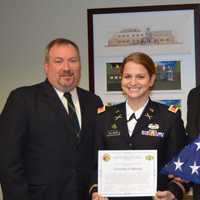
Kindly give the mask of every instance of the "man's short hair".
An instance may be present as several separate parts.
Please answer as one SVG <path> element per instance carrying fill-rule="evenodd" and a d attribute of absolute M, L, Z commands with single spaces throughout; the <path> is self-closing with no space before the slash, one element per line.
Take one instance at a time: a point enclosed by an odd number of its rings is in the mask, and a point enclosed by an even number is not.
<path fill-rule="evenodd" d="M 50 42 L 49 43 L 46 47 L 45 52 L 45 63 L 48 63 L 49 61 L 49 52 L 54 45 L 72 45 L 77 51 L 79 56 L 80 54 L 78 45 L 74 42 L 68 39 L 62 38 L 57 38 L 55 39 Z"/>

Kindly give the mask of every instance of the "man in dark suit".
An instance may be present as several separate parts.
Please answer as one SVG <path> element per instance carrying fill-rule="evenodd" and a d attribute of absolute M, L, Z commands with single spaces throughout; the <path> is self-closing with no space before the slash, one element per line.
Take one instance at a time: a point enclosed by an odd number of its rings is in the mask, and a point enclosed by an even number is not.
<path fill-rule="evenodd" d="M 78 87 L 81 69 L 80 64 L 80 58 L 78 46 L 73 42 L 66 39 L 60 38 L 52 41 L 47 45 L 44 66 L 47 80 L 41 83 L 32 86 L 22 87 L 11 92 L 1 115 L 0 124 L 0 181 L 2 185 L 4 200 L 88 200 L 88 185 L 93 159 L 93 129 L 98 107 L 102 106 L 101 99 L 95 95 Z M 73 127 L 75 119 L 70 117 L 73 110 L 78 126 L 78 130 Z M 72 96 L 72 103 L 64 97 L 66 93 Z"/>
<path fill-rule="evenodd" d="M 194 88 L 190 91 L 188 95 L 187 108 L 187 121 L 186 130 L 188 134 L 190 142 L 196 138 L 199 133 L 200 135 L 200 86 L 199 86 L 195 88 Z M 193 189 L 193 199 L 195 200 L 199 200 L 200 198 L 200 185 L 194 184 Z"/>

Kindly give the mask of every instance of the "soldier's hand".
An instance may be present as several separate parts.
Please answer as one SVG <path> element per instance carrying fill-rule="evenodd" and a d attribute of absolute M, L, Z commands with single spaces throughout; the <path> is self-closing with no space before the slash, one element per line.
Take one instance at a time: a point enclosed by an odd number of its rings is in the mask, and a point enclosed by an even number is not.
<path fill-rule="evenodd" d="M 95 191 L 92 195 L 92 200 L 108 200 L 108 198 L 107 197 L 103 197 L 96 192 Z"/>

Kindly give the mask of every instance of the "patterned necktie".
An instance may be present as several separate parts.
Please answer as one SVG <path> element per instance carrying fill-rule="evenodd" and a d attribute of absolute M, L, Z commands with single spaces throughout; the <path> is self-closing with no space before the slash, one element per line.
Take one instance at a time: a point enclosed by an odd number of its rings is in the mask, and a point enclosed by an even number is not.
<path fill-rule="evenodd" d="M 64 96 L 67 100 L 68 106 L 68 114 L 71 121 L 71 123 L 78 139 L 80 136 L 80 126 L 78 120 L 78 118 L 76 112 L 75 107 L 72 100 L 71 94 L 69 92 L 65 92 L 67 93 L 64 93 Z"/>

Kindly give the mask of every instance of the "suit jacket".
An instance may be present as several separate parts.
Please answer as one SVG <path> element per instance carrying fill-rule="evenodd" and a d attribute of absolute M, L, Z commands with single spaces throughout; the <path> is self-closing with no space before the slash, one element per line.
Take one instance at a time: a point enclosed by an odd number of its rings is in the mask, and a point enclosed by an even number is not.
<path fill-rule="evenodd" d="M 187 108 L 187 121 L 186 130 L 191 140 L 195 139 L 200 132 L 200 86 L 197 86 L 199 87 L 194 88 L 190 91 L 188 95 Z"/>
<path fill-rule="evenodd" d="M 1 115 L 0 124 L 0 181 L 2 185 L 4 200 L 64 200 L 68 199 L 73 200 L 88 200 L 88 183 L 91 170 L 91 164 L 94 158 L 93 150 L 94 146 L 93 138 L 94 140 L 93 132 L 94 122 L 96 117 L 97 109 L 102 103 L 99 97 L 78 87 L 77 90 L 81 109 L 82 121 L 81 137 L 80 140 L 76 137 L 69 122 L 68 115 L 56 92 L 49 82 L 44 82 L 33 86 L 23 87 L 12 91 L 9 97 Z"/>
<path fill-rule="evenodd" d="M 104 112 L 99 115 L 97 121 L 97 128 L 95 129 L 96 155 L 98 150 L 147 150 L 156 149 L 158 153 L 158 172 L 169 161 L 173 158 L 173 156 L 183 148 L 186 142 L 186 137 L 182 119 L 181 118 L 180 111 L 176 112 L 172 112 L 168 110 L 168 106 L 163 105 L 149 100 L 149 101 L 141 116 L 138 120 L 132 135 L 131 137 L 129 136 L 126 117 L 126 110 L 125 103 L 120 104 L 109 108 Z M 179 188 L 165 176 L 158 173 L 158 190 L 169 190 L 176 194 L 178 198 L 181 197 L 181 192 Z M 153 199 L 150 197 L 143 197 L 139 198 L 117 198 L 118 200 L 125 199 L 125 200 L 130 199 Z M 97 174 L 95 174 L 93 178 L 93 184 L 97 183 Z"/>
<path fill-rule="evenodd" d="M 188 134 L 189 138 L 189 142 L 190 142 L 196 138 L 200 132 L 200 86 L 194 88 L 190 91 L 188 95 L 187 108 L 187 121 L 186 130 Z M 194 184 L 193 191 L 193 199 L 195 200 L 199 200 L 200 198 L 200 185 Z"/>

